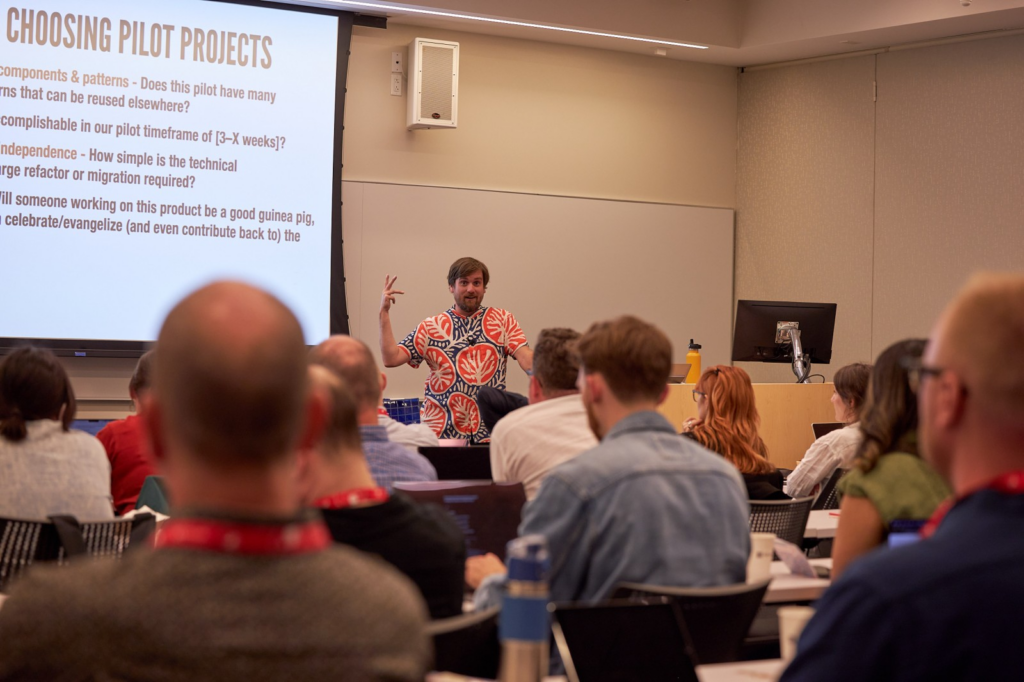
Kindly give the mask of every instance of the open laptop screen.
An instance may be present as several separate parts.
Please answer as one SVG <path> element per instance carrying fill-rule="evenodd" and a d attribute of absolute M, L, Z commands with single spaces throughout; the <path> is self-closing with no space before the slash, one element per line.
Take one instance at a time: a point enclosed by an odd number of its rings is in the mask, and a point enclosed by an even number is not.
<path fill-rule="evenodd" d="M 71 425 L 71 429 L 83 431 L 92 435 L 95 436 L 112 420 L 96 419 L 91 419 L 89 420 L 74 420 Z"/>
<path fill-rule="evenodd" d="M 838 422 L 830 422 L 828 423 L 812 423 L 812 429 L 816 440 L 831 432 L 844 427 L 845 424 Z"/>

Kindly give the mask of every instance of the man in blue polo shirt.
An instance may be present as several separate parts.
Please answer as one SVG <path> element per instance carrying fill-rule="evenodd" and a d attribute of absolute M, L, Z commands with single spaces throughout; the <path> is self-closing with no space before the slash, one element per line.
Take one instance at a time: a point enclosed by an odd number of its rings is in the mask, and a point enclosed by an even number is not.
<path fill-rule="evenodd" d="M 910 374 L 918 395 L 920 418 L 919 433 L 923 455 L 954 488 L 957 501 L 940 509 L 921 532 L 926 537 L 912 546 L 879 550 L 851 566 L 819 602 L 817 612 L 800 638 L 797 656 L 782 678 L 784 682 L 811 680 L 931 681 L 936 680 L 1020 680 L 1024 674 L 1024 647 L 1020 647 L 1024 621 L 1024 437 L 1024 275 L 976 277 L 941 316 L 923 360 Z"/>

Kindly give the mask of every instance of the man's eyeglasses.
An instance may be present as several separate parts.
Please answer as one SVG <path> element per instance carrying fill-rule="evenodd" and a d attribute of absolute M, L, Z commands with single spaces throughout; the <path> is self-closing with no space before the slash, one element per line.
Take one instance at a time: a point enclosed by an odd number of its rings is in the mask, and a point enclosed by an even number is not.
<path fill-rule="evenodd" d="M 917 357 L 908 356 L 901 359 L 900 365 L 907 371 L 908 384 L 912 392 L 917 394 L 924 378 L 928 376 L 938 376 L 945 372 L 948 368 L 933 366 L 926 366 L 921 358 Z"/>
<path fill-rule="evenodd" d="M 706 396 L 706 392 L 701 392 L 694 389 L 693 391 L 692 389 L 692 395 L 693 399 L 695 402 L 699 402 L 699 400 L 698 396 Z"/>

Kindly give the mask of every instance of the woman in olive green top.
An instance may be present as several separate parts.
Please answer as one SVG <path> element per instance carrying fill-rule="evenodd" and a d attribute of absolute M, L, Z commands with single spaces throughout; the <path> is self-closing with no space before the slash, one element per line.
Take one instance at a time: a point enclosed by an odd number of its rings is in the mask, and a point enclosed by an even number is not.
<path fill-rule="evenodd" d="M 879 357 L 874 366 L 860 427 L 863 439 L 854 461 L 854 467 L 838 484 L 842 496 L 840 519 L 833 547 L 833 578 L 837 578 L 853 560 L 884 543 L 891 523 L 895 520 L 926 520 L 951 492 L 946 483 L 918 456 L 916 439 L 917 417 L 916 399 L 910 388 L 904 358 L 921 358 L 926 341 L 922 340 L 905 340 L 890 346 Z"/>

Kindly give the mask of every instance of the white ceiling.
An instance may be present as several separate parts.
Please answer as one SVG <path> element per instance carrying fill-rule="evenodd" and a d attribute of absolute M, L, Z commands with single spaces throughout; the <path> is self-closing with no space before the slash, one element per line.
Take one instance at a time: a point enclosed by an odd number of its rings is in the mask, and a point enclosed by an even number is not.
<path fill-rule="evenodd" d="M 1024 29 L 1024 0 L 483 0 L 416 0 L 416 4 L 383 2 L 389 10 L 351 8 L 371 14 L 387 14 L 391 23 L 441 28 L 653 55 L 658 46 L 646 43 L 449 18 L 427 17 L 402 8 L 426 9 L 705 45 L 707 50 L 670 47 L 666 58 L 739 66 L 749 66 L 879 48 L 983 32 Z M 330 5 L 332 0 L 314 0 L 308 4 Z"/>

